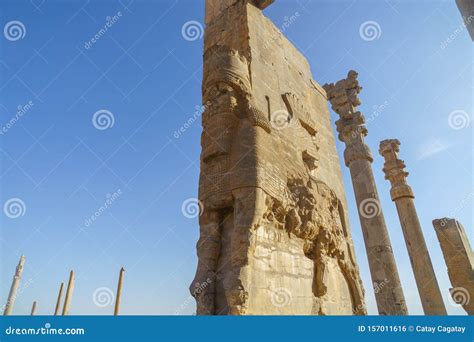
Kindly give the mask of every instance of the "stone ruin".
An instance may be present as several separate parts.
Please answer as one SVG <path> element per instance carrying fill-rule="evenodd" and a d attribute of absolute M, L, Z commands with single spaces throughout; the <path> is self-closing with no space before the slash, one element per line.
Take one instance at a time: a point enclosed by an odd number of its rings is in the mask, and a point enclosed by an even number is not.
<path fill-rule="evenodd" d="M 364 292 L 355 257 L 347 217 L 347 207 L 340 166 L 332 129 L 325 90 L 313 80 L 308 63 L 304 57 L 260 11 L 273 1 L 207 0 L 204 51 L 203 102 L 206 108 L 202 118 L 203 127 L 199 197 L 204 209 L 200 218 L 200 238 L 197 245 L 198 269 L 190 289 L 197 301 L 197 314 L 216 315 L 300 314 L 305 315 L 342 315 L 365 314 Z"/>
<path fill-rule="evenodd" d="M 464 228 L 456 219 L 447 218 L 433 220 L 433 225 L 437 234 L 446 264 L 449 277 L 453 286 L 450 290 L 450 294 L 454 303 L 461 305 L 469 315 L 474 315 L 474 253 L 468 239 Z"/>
<path fill-rule="evenodd" d="M 327 105 L 328 100 L 339 117 L 336 124 L 340 140 L 345 144 L 344 161 L 350 171 L 379 314 L 384 315 L 404 315 L 408 313 L 372 169 L 373 155 L 363 140 L 368 133 L 363 115 L 358 109 L 360 88 L 355 71 L 350 71 L 345 79 L 321 86 L 313 80 L 307 60 L 261 12 L 274 0 L 206 0 L 206 20 L 202 93 L 204 105 L 199 199 L 203 210 L 200 217 L 200 237 L 197 244 L 198 268 L 190 289 L 197 302 L 197 315 L 366 315 L 363 289 L 348 225 L 347 208 L 339 160 Z M 385 159 L 384 173 L 392 185 L 391 196 L 396 205 L 425 314 L 444 316 L 446 312 L 415 207 L 413 192 L 406 181 L 405 165 L 398 157 L 400 143 L 394 139 L 381 142 L 380 152 Z M 463 227 L 455 220 L 444 219 L 434 221 L 453 287 L 450 295 L 471 315 L 474 311 L 470 296 L 474 293 L 473 255 Z"/>

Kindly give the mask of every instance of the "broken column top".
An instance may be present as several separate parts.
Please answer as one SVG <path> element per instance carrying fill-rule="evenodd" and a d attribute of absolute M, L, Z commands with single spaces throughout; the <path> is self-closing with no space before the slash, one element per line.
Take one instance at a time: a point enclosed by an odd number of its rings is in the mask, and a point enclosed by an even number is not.
<path fill-rule="evenodd" d="M 380 155 L 384 157 L 385 159 L 384 169 L 383 170 L 385 174 L 385 179 L 389 180 L 393 183 L 405 183 L 405 178 L 410 174 L 404 170 L 406 166 L 403 160 L 398 158 L 398 154 L 400 150 L 400 141 L 396 139 L 388 139 L 384 140 L 380 143 L 379 151 Z"/>
<path fill-rule="evenodd" d="M 464 229 L 462 226 L 456 219 L 452 218 L 444 217 L 445 218 L 435 219 L 432 222 L 435 229 L 440 231 L 443 230 L 453 230 L 458 231 L 464 234 Z"/>
<path fill-rule="evenodd" d="M 381 141 L 379 151 L 382 156 L 386 154 L 395 154 L 395 158 L 400 150 L 399 145 L 400 147 L 400 141 L 397 139 L 388 139 Z"/>
<path fill-rule="evenodd" d="M 17 270 L 23 269 L 26 259 L 24 255 L 21 255 L 19 262 L 17 266 Z"/>
<path fill-rule="evenodd" d="M 325 84 L 323 87 L 327 94 L 327 99 L 331 102 L 333 110 L 342 117 L 348 119 L 357 113 L 356 109 L 361 103 L 358 95 L 362 89 L 357 79 L 358 73 L 351 69 L 348 73 L 347 78 L 340 80 L 334 84 L 335 83 Z"/>
<path fill-rule="evenodd" d="M 466 233 L 464 228 L 461 223 L 455 219 L 444 217 L 446 218 L 436 219 L 432 221 L 433 225 L 440 241 L 441 245 L 445 244 L 446 248 L 443 251 L 445 255 L 445 259 L 447 258 L 447 254 L 450 253 L 453 255 L 467 255 L 469 260 L 472 265 L 474 265 L 474 256 Z M 449 240 L 449 243 L 444 242 Z"/>
<path fill-rule="evenodd" d="M 207 26 L 209 24 L 224 11 L 228 8 L 238 3 L 242 3 L 243 2 L 252 4 L 258 8 L 263 10 L 274 2 L 274 0 L 206 0 L 205 22 Z"/>
<path fill-rule="evenodd" d="M 358 74 L 355 70 L 350 70 L 346 78 L 335 83 L 325 84 L 323 87 L 327 94 L 327 97 L 331 104 L 334 111 L 341 117 L 336 123 L 337 128 L 340 140 L 347 141 L 359 136 L 364 137 L 367 135 L 367 131 L 364 125 L 365 119 L 362 114 L 356 109 L 361 103 L 358 95 L 362 89 L 357 79 Z"/>
<path fill-rule="evenodd" d="M 363 115 L 357 108 L 361 103 L 358 95 L 362 89 L 357 79 L 358 74 L 355 70 L 350 70 L 345 78 L 335 83 L 325 84 L 323 87 L 331 104 L 332 108 L 340 117 L 336 122 L 336 127 L 339 134 L 339 139 L 351 147 L 346 148 L 344 156 L 347 167 L 351 161 L 359 159 L 365 159 L 372 162 L 373 158 L 369 148 L 363 141 L 368 132 L 365 126 L 365 119 Z"/>
<path fill-rule="evenodd" d="M 464 228 L 461 223 L 454 219 L 445 217 L 446 218 L 437 219 L 433 220 L 433 225 L 439 240 L 448 269 L 449 276 L 452 284 L 456 287 L 460 286 L 464 287 L 468 287 L 472 286 L 472 278 L 474 275 L 474 252 L 473 252 L 468 238 Z"/>
<path fill-rule="evenodd" d="M 358 95 L 362 89 L 359 85 L 357 78 L 358 77 L 358 73 L 352 70 L 348 72 L 347 78 L 340 80 L 334 84 L 335 83 L 325 84 L 323 87 L 327 95 L 327 99 L 331 102 L 332 108 L 344 121 L 344 126 L 349 125 L 361 125 L 365 123 L 365 120 L 357 108 L 361 103 Z M 338 125 L 338 129 L 343 128 Z"/>

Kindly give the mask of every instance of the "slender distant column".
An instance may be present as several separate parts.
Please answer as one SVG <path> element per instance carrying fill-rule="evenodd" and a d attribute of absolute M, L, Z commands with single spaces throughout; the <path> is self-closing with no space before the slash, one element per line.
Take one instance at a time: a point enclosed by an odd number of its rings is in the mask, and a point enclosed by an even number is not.
<path fill-rule="evenodd" d="M 67 315 L 69 314 L 70 306 L 71 303 L 75 280 L 74 271 L 71 271 L 70 274 L 68 285 L 66 292 L 62 315 Z"/>
<path fill-rule="evenodd" d="M 56 304 L 55 311 L 54 315 L 58 315 L 60 314 L 60 310 L 62 295 L 63 290 L 64 286 L 64 285 L 63 281 L 60 286 L 59 292 L 58 295 Z"/>
<path fill-rule="evenodd" d="M 385 140 L 380 143 L 380 154 L 384 157 L 385 161 L 383 170 L 385 174 L 385 179 L 389 180 L 391 184 L 391 199 L 395 202 L 403 233 L 408 251 L 423 309 L 426 315 L 447 315 L 446 310 L 423 234 L 414 203 L 414 195 L 412 189 L 407 183 L 406 178 L 409 174 L 405 170 L 405 165 L 403 161 L 398 158 L 400 142 L 397 140 Z"/>
<path fill-rule="evenodd" d="M 38 302 L 34 301 L 32 306 L 31 313 L 32 316 L 36 314 L 37 304 L 37 303 Z"/>
<path fill-rule="evenodd" d="M 344 153 L 345 164 L 350 170 L 353 186 L 366 248 L 373 285 L 378 309 L 380 315 L 407 315 L 406 304 L 386 225 L 381 206 L 371 166 L 373 159 L 370 149 L 364 142 L 364 138 L 367 134 L 367 130 L 364 125 L 365 120 L 361 112 L 357 111 L 357 107 L 361 104 L 358 95 L 361 89 L 357 79 L 358 74 L 354 71 L 350 71 L 346 79 L 341 80 L 334 84 L 326 84 L 324 88 L 333 109 L 341 118 L 336 122 L 340 140 L 344 142 L 346 147 Z"/>
<path fill-rule="evenodd" d="M 116 297 L 114 312 L 114 315 L 118 315 L 120 307 L 121 295 L 123 282 L 123 278 L 125 270 L 123 267 L 122 267 L 119 274 L 119 278 L 118 283 Z"/>
<path fill-rule="evenodd" d="M 15 275 L 14 275 L 8 298 L 5 308 L 4 313 L 4 315 L 11 315 L 13 308 L 15 300 L 16 300 L 17 292 L 20 282 L 25 262 L 25 256 L 21 256 L 18 265 L 17 264 Z"/>

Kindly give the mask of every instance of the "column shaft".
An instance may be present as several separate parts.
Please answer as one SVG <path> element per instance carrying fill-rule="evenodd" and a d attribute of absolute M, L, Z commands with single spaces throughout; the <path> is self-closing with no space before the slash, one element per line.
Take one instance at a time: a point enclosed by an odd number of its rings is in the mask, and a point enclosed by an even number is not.
<path fill-rule="evenodd" d="M 339 139 L 345 143 L 344 159 L 346 165 L 350 170 L 361 226 L 363 233 L 378 310 L 380 315 L 407 315 L 407 309 L 389 237 L 377 191 L 371 165 L 373 158 L 369 147 L 364 143 L 364 139 L 368 132 L 364 125 L 365 121 L 364 116 L 356 109 L 361 103 L 358 95 L 362 89 L 359 85 L 357 72 L 349 71 L 347 78 L 331 84 L 324 85 L 328 99 L 331 103 L 333 110 L 341 117 L 336 122 Z"/>
<path fill-rule="evenodd" d="M 16 298 L 18 289 L 23 271 L 25 261 L 25 257 L 21 256 L 20 260 L 16 268 L 15 275 L 14 275 L 8 298 L 7 302 L 5 306 L 4 315 L 11 315 Z"/>
<path fill-rule="evenodd" d="M 36 315 L 37 303 L 35 300 L 32 305 L 31 314 L 31 316 Z"/>
<path fill-rule="evenodd" d="M 407 315 L 407 310 L 405 300 L 386 225 L 379 199 L 372 170 L 370 161 L 366 160 L 356 160 L 351 162 L 349 166 L 357 205 L 359 209 L 359 216 L 368 258 L 371 276 L 375 294 L 379 314 L 384 315 Z"/>
<path fill-rule="evenodd" d="M 422 230 L 414 204 L 413 198 L 403 197 L 395 201 L 410 259 L 424 312 L 427 315 L 447 315 L 446 309 L 442 297 L 428 250 L 425 241 Z"/>
<path fill-rule="evenodd" d="M 384 158 L 385 162 L 383 170 L 385 174 L 385 178 L 391 182 L 391 198 L 396 204 L 398 214 L 415 278 L 424 311 L 428 315 L 446 315 L 446 311 L 442 297 L 436 278 L 414 203 L 414 195 L 412 189 L 407 183 L 406 179 L 409 174 L 405 170 L 405 163 L 398 158 L 400 142 L 395 139 L 381 141 L 379 152 Z"/>
<path fill-rule="evenodd" d="M 54 315 L 59 315 L 60 313 L 60 308 L 62 296 L 63 289 L 64 287 L 64 283 L 62 282 L 60 286 L 59 292 L 58 295 L 56 304 L 55 311 Z"/>
<path fill-rule="evenodd" d="M 68 315 L 69 313 L 72 296 L 74 287 L 75 280 L 75 276 L 73 271 L 71 271 L 70 274 L 68 285 L 66 292 L 65 298 L 62 315 Z"/>
<path fill-rule="evenodd" d="M 117 288 L 116 298 L 114 310 L 114 315 L 118 315 L 119 313 L 120 306 L 121 300 L 121 295 L 123 282 L 123 278 L 125 270 L 123 267 L 122 267 L 119 274 L 119 278 Z"/>

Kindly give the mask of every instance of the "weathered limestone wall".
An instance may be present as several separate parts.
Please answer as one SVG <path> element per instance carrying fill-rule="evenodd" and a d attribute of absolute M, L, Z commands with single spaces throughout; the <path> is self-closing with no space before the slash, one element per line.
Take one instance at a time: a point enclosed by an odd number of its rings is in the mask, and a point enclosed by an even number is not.
<path fill-rule="evenodd" d="M 249 30 L 251 54 L 252 93 L 259 108 L 266 108 L 269 116 L 292 111 L 288 107 L 282 94 L 289 94 L 306 107 L 310 115 L 309 125 L 317 133 L 313 137 L 301 124 L 294 113 L 288 124 L 284 124 L 280 129 L 273 129 L 271 134 L 262 135 L 257 144 L 261 149 L 262 159 L 262 181 L 267 182 L 269 177 L 284 183 L 287 173 L 302 180 L 307 179 L 308 171 L 301 156 L 305 150 L 316 159 L 317 168 L 312 172 L 315 177 L 332 189 L 341 203 L 343 220 L 346 220 L 346 204 L 341 171 L 324 90 L 313 80 L 309 64 L 304 57 L 260 10 L 249 5 Z M 278 308 L 278 313 L 317 314 L 318 310 L 310 285 L 314 277 L 314 262 L 304 255 L 304 239 L 288 238 L 283 230 L 268 225 L 257 230 L 257 252 L 268 257 L 258 261 L 253 280 L 253 284 L 269 282 L 273 284 L 267 290 L 269 294 L 263 297 L 271 298 L 285 289 L 293 293 L 292 303 L 285 307 Z M 329 276 L 326 308 L 321 310 L 326 314 L 352 314 L 350 290 L 337 263 L 332 260 L 327 267 Z M 352 242 L 348 228 L 344 226 L 346 241 Z M 263 188 L 270 192 L 274 187 L 262 184 Z M 276 198 L 281 197 L 280 186 L 274 194 Z M 353 253 L 351 245 L 348 251 L 353 262 Z M 277 269 L 269 273 L 276 265 Z"/>
<path fill-rule="evenodd" d="M 313 80 L 310 67 L 306 59 L 261 11 L 249 5 L 249 16 L 250 44 L 252 56 L 251 64 L 252 84 L 252 91 L 256 100 L 261 108 L 267 108 L 266 96 L 270 99 L 270 113 L 277 113 L 281 110 L 287 110 L 282 94 L 289 93 L 294 94 L 302 104 L 309 109 L 311 117 L 310 124 L 317 132 L 316 137 L 318 151 L 310 152 L 318 154 L 320 168 L 316 171 L 318 177 L 334 190 L 343 203 L 344 208 L 347 208 L 341 170 L 327 103 L 326 93 L 322 87 Z M 302 159 L 295 157 L 304 148 L 312 148 L 309 136 L 301 127 L 295 118 L 289 125 L 293 131 L 286 131 L 286 126 L 282 129 L 276 131 L 277 136 L 271 142 L 278 145 L 261 144 L 271 150 L 277 150 L 279 153 L 268 153 L 273 159 L 268 160 L 273 164 L 283 163 L 283 170 L 305 171 Z M 287 154 L 289 158 L 281 158 L 283 153 Z"/>
<path fill-rule="evenodd" d="M 197 301 L 197 314 L 364 314 L 363 291 L 347 221 L 346 204 L 340 168 L 324 90 L 313 81 L 307 61 L 262 13 L 260 9 L 247 1 L 227 1 L 207 16 L 204 53 L 203 102 L 207 106 L 203 118 L 200 195 L 204 210 L 200 219 L 201 235 L 198 245 L 199 265 L 191 290 Z M 217 0 L 207 0 L 207 9 L 211 8 Z M 272 1 L 259 1 L 264 7 Z"/>
<path fill-rule="evenodd" d="M 474 254 L 463 226 L 455 219 L 445 218 L 433 220 L 433 223 L 443 254 L 447 267 L 449 277 L 453 286 L 450 291 L 452 297 L 455 302 L 462 305 L 469 315 L 474 315 Z"/>

